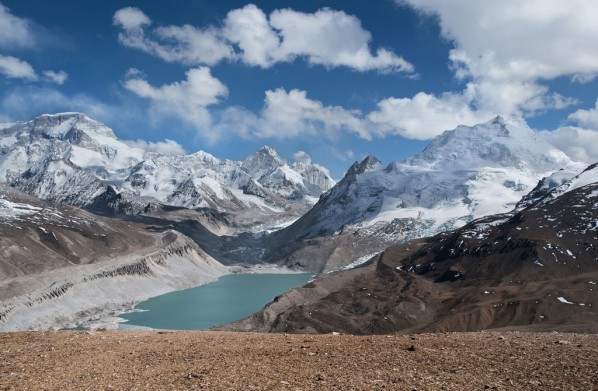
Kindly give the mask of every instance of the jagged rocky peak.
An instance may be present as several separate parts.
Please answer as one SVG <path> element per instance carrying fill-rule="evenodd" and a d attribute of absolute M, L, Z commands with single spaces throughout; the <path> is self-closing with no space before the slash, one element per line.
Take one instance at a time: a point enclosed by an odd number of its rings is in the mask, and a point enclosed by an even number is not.
<path fill-rule="evenodd" d="M 332 178 L 330 172 L 326 168 L 314 163 L 312 163 L 311 158 L 308 154 L 302 151 L 296 152 L 293 157 L 294 161 L 291 168 L 301 174 L 310 189 L 310 194 L 317 196 L 323 192 L 326 192 L 334 186 L 336 182 Z"/>
<path fill-rule="evenodd" d="M 274 149 L 268 146 L 264 146 L 255 153 L 247 157 L 242 163 L 242 168 L 254 178 L 258 179 L 271 173 L 279 167 L 284 165 L 285 163 Z"/>
<path fill-rule="evenodd" d="M 192 157 L 197 160 L 207 163 L 212 164 L 220 164 L 220 159 L 217 158 L 211 154 L 202 150 L 201 150 L 189 155 Z"/>
<path fill-rule="evenodd" d="M 359 165 L 358 167 L 360 172 L 364 172 L 368 170 L 374 169 L 378 167 L 382 164 L 377 158 L 372 155 L 368 155 Z"/>
<path fill-rule="evenodd" d="M 258 154 L 268 156 L 276 160 L 281 160 L 276 150 L 266 145 L 263 145 L 256 153 Z"/>
<path fill-rule="evenodd" d="M 382 163 L 378 159 L 372 155 L 369 155 L 360 162 L 355 162 L 349 169 L 347 173 L 346 177 L 350 177 L 355 176 L 374 169 L 381 167 Z"/>
<path fill-rule="evenodd" d="M 509 131 L 507 127 L 507 124 L 504 117 L 498 115 L 491 120 L 491 124 L 496 126 L 498 129 L 500 135 L 502 132 L 502 135 L 507 136 L 509 135 Z"/>
<path fill-rule="evenodd" d="M 272 147 L 264 146 L 255 153 L 247 157 L 241 164 L 242 170 L 248 174 L 261 185 L 273 191 L 282 197 L 294 199 L 301 199 L 305 197 L 317 197 L 334 186 L 335 182 L 331 177 L 327 169 L 311 162 L 311 159 L 307 153 L 303 152 L 297 152 L 294 156 L 294 162 L 290 165 L 278 155 L 278 154 Z"/>

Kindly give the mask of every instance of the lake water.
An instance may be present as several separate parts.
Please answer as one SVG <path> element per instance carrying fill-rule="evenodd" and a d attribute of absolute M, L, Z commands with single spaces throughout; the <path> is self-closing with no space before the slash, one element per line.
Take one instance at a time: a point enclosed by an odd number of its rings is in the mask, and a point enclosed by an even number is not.
<path fill-rule="evenodd" d="M 308 273 L 299 274 L 233 274 L 224 276 L 214 282 L 193 288 L 169 293 L 152 298 L 139 304 L 134 308 L 144 312 L 133 312 L 120 315 L 120 317 L 128 320 L 127 325 L 143 326 L 158 329 L 187 330 L 199 330 L 208 329 L 213 326 L 233 322 L 260 310 L 275 297 L 295 287 L 305 284 L 313 275 Z"/>

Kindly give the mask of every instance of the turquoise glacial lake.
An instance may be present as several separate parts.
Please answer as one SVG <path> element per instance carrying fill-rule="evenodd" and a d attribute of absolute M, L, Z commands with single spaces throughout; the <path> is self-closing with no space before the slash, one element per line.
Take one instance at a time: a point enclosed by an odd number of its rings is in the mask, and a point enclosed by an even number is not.
<path fill-rule="evenodd" d="M 133 312 L 120 315 L 120 317 L 129 320 L 122 325 L 150 327 L 156 329 L 185 330 L 204 330 L 216 325 L 230 323 L 245 317 L 260 310 L 275 297 L 295 287 L 303 285 L 314 275 L 309 273 L 300 274 L 233 274 L 224 276 L 214 282 L 193 288 L 172 292 L 152 298 L 137 305 L 135 309 L 144 312 Z"/>

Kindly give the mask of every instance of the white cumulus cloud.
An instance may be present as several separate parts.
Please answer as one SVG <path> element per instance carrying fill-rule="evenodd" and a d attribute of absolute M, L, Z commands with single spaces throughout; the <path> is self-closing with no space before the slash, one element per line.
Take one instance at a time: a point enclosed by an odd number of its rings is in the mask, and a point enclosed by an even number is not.
<path fill-rule="evenodd" d="M 598 99 L 595 106 L 589 109 L 581 109 L 569 115 L 568 120 L 576 126 L 571 125 L 563 126 L 553 131 L 546 131 L 540 132 L 547 140 L 573 158 L 580 161 L 590 164 L 598 162 Z"/>
<path fill-rule="evenodd" d="M 130 32 L 142 28 L 143 26 L 151 24 L 150 18 L 146 15 L 140 9 L 133 7 L 127 7 L 117 10 L 113 17 L 113 23 L 118 26 L 122 27 L 125 31 Z"/>
<path fill-rule="evenodd" d="M 119 41 L 125 46 L 137 49 L 158 57 L 168 62 L 177 62 L 189 65 L 205 64 L 212 65 L 232 56 L 232 49 L 217 35 L 217 31 L 213 28 L 200 29 L 190 25 L 176 26 L 162 26 L 146 32 L 146 27 L 150 26 L 153 21 L 141 10 L 134 7 L 127 7 L 117 11 L 113 17 L 113 23 L 124 30 L 119 34 Z"/>
<path fill-rule="evenodd" d="M 239 46 L 241 60 L 247 64 L 253 66 L 259 66 L 263 68 L 268 68 L 278 61 L 275 57 L 280 44 L 280 38 L 276 32 L 272 30 L 266 14 L 259 8 L 251 3 L 243 8 L 230 11 L 224 21 L 222 33 L 230 42 Z"/>
<path fill-rule="evenodd" d="M 385 48 L 379 48 L 373 53 L 370 47 L 372 38 L 370 33 L 362 27 L 359 19 L 346 13 L 325 8 L 313 13 L 303 13 L 289 9 L 275 10 L 268 16 L 257 6 L 250 4 L 242 8 L 230 11 L 220 25 L 211 25 L 200 28 L 191 25 L 151 27 L 152 20 L 138 8 L 129 7 L 118 10 L 113 17 L 114 24 L 122 29 L 118 39 L 123 45 L 141 50 L 169 62 L 177 62 L 190 65 L 213 65 L 223 60 L 240 61 L 248 65 L 268 68 L 278 63 L 291 62 L 298 58 L 305 58 L 310 64 L 331 67 L 347 67 L 359 71 L 402 72 L 411 73 L 415 70 L 412 64 Z"/>
<path fill-rule="evenodd" d="M 9 78 L 24 79 L 33 81 L 39 79 L 35 71 L 31 65 L 27 62 L 11 56 L 0 55 L 0 73 Z"/>
<path fill-rule="evenodd" d="M 581 109 L 569 115 L 569 119 L 577 123 L 579 126 L 589 128 L 594 130 L 598 130 L 598 100 L 597 100 L 594 108 L 592 108 L 587 110 Z"/>
<path fill-rule="evenodd" d="M 334 139 L 345 133 L 353 134 L 362 139 L 371 140 L 376 137 L 385 137 L 389 135 L 400 135 L 407 138 L 423 140 L 432 138 L 446 130 L 462 124 L 473 125 L 490 119 L 495 114 L 476 111 L 469 108 L 472 92 L 468 90 L 460 94 L 443 94 L 439 96 L 424 93 L 420 93 L 411 98 L 388 98 L 380 101 L 376 110 L 368 113 L 357 110 L 351 110 L 338 106 L 326 105 L 318 100 L 308 97 L 307 91 L 296 89 L 288 91 L 283 88 L 265 91 L 264 105 L 258 115 L 242 107 L 231 107 L 218 111 L 212 116 L 214 120 L 210 127 L 210 132 L 218 138 L 234 135 L 249 139 L 254 138 L 295 139 L 303 137 L 324 137 L 328 139 Z M 334 155 L 343 159 L 352 159 L 355 155 L 350 151 L 334 151 Z"/>
<path fill-rule="evenodd" d="M 360 71 L 365 71 L 369 70 L 413 72 L 413 65 L 386 49 L 378 49 L 375 55 L 371 53 L 370 44 L 372 38 L 370 33 L 362 28 L 360 20 L 354 16 L 349 15 L 344 12 L 325 8 L 311 14 L 299 12 L 290 9 L 276 10 L 270 15 L 270 24 L 278 32 L 281 39 L 275 55 L 282 61 L 289 61 L 297 57 L 305 57 L 309 63 L 332 67 L 345 66 Z"/>
<path fill-rule="evenodd" d="M 148 99 L 151 103 L 150 113 L 155 119 L 162 120 L 168 118 L 175 118 L 193 126 L 197 129 L 207 131 L 206 136 L 213 137 L 218 136 L 213 132 L 208 132 L 207 128 L 211 121 L 210 114 L 206 107 L 219 102 L 221 98 L 226 96 L 228 92 L 227 87 L 211 75 L 209 67 L 197 67 L 186 72 L 186 79 L 157 87 L 153 86 L 135 70 L 130 70 L 124 84 L 125 88 L 142 98 Z"/>
<path fill-rule="evenodd" d="M 310 164 L 311 162 L 311 158 L 309 154 L 304 151 L 298 151 L 293 154 L 293 158 L 294 162 L 306 164 Z"/>
<path fill-rule="evenodd" d="M 347 131 L 357 133 L 361 138 L 371 139 L 370 133 L 361 117 L 361 112 L 348 110 L 338 106 L 326 106 L 320 101 L 309 99 L 306 91 L 294 89 L 288 92 L 282 88 L 266 91 L 265 103 L 261 115 L 260 127 L 256 132 L 257 137 L 293 138 L 303 135 L 316 135 L 324 133 L 331 137 L 340 131 Z"/>
<path fill-rule="evenodd" d="M 368 118 L 375 126 L 376 132 L 381 136 L 388 134 L 398 134 L 406 138 L 423 140 L 432 138 L 446 130 L 454 128 L 459 125 L 473 125 L 492 118 L 492 114 L 473 110 L 470 107 L 475 92 L 472 88 L 468 88 L 462 93 L 445 93 L 439 96 L 421 92 L 410 98 L 388 98 L 378 102 L 378 110 L 369 113 Z"/>
<path fill-rule="evenodd" d="M 0 74 L 1 74 L 8 78 L 17 79 L 21 79 L 29 81 L 38 81 L 40 78 L 35 70 L 28 62 L 12 56 L 0 55 Z M 64 71 L 58 71 L 46 70 L 42 72 L 43 77 L 41 79 L 54 84 L 63 85 L 69 75 Z"/>
<path fill-rule="evenodd" d="M 33 46 L 35 42 L 34 35 L 31 30 L 30 22 L 26 19 L 18 17 L 12 14 L 9 9 L 0 3 L 0 47 L 29 47 Z"/>
<path fill-rule="evenodd" d="M 598 73 L 598 49 L 594 43 L 598 36 L 598 25 L 595 21 L 595 16 L 598 12 L 598 2 L 583 0 L 572 0 L 565 2 L 558 0 L 504 0 L 499 2 L 487 0 L 459 0 L 448 2 L 442 2 L 431 0 L 399 0 L 426 12 L 438 15 L 443 34 L 449 39 L 454 41 L 456 46 L 451 55 L 456 65 L 463 64 L 471 74 L 499 80 L 530 80 L 542 78 L 549 79 L 564 75 L 584 77 Z"/>
<path fill-rule="evenodd" d="M 282 88 L 266 91 L 263 108 L 258 115 L 239 107 L 229 108 L 219 113 L 211 129 L 217 134 L 234 134 L 247 138 L 265 138 L 292 139 L 317 136 L 333 139 L 344 133 L 354 134 L 365 140 L 392 135 L 400 135 L 407 138 L 423 140 L 432 138 L 446 130 L 462 124 L 473 125 L 490 119 L 494 114 L 473 110 L 468 107 L 474 93 L 468 89 L 464 93 L 452 94 L 447 93 L 437 96 L 420 92 L 411 98 L 388 98 L 379 102 L 376 110 L 365 114 L 359 110 L 351 110 L 338 106 L 325 105 L 321 101 L 309 98 L 306 91 L 295 89 L 288 91 Z M 335 155 L 347 159 L 353 158 L 353 153 L 335 151 Z"/>
<path fill-rule="evenodd" d="M 541 133 L 549 142 L 576 160 L 591 164 L 598 162 L 598 130 L 586 129 L 570 126 L 564 126 L 552 131 L 545 131 Z"/>
<path fill-rule="evenodd" d="M 395 0 L 400 4 L 408 4 L 425 13 L 437 16 L 444 36 L 455 44 L 449 55 L 456 76 L 463 79 L 470 78 L 477 86 L 476 105 L 482 109 L 500 114 L 515 114 L 532 115 L 543 110 L 563 108 L 576 101 L 553 93 L 540 83 L 562 76 L 569 77 L 578 82 L 590 81 L 598 72 L 598 46 L 594 44 L 598 39 L 598 24 L 594 22 L 598 11 L 598 1 L 574 0 L 565 2 L 558 0 L 531 0 L 527 1 L 509 0 L 500 1 L 476 0 L 437 1 L 431 0 Z"/>
<path fill-rule="evenodd" d="M 53 83 L 60 85 L 64 84 L 68 77 L 68 74 L 64 71 L 59 71 L 45 70 L 47 71 L 43 71 L 43 76 L 44 74 L 45 79 Z"/>

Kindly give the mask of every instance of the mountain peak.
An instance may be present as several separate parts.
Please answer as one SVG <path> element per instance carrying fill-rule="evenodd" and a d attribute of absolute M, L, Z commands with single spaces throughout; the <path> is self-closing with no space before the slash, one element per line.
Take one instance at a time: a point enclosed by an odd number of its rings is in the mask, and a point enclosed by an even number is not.
<path fill-rule="evenodd" d="M 556 163 L 565 166 L 571 163 L 570 159 L 562 152 L 540 137 L 524 123 L 511 119 L 507 119 L 501 116 L 497 116 L 490 121 L 472 126 L 459 126 L 455 129 L 449 130 L 434 138 L 426 148 L 419 154 L 405 161 L 411 165 L 425 165 L 436 168 L 449 167 L 468 169 L 479 166 L 517 167 L 521 168 L 526 167 L 534 171 L 542 172 L 554 169 Z"/>
<path fill-rule="evenodd" d="M 79 133 L 84 133 L 90 136 L 96 135 L 116 139 L 114 132 L 108 127 L 102 123 L 93 119 L 82 113 L 76 112 L 63 112 L 65 113 L 48 114 L 44 114 L 29 122 L 32 132 L 38 132 L 49 138 L 54 138 L 63 139 L 71 137 L 77 138 Z"/>
<path fill-rule="evenodd" d="M 505 119 L 500 115 L 498 115 L 492 119 L 491 122 L 493 124 L 501 125 L 502 126 L 506 126 Z"/>
<path fill-rule="evenodd" d="M 360 162 L 355 162 L 349 169 L 345 177 L 354 177 L 374 168 L 381 165 L 381 162 L 377 158 L 372 155 L 369 155 Z"/>
<path fill-rule="evenodd" d="M 379 160 L 374 156 L 369 154 L 366 158 L 361 161 L 358 165 L 358 171 L 361 173 L 376 167 L 377 166 L 381 164 L 380 160 Z"/>
<path fill-rule="evenodd" d="M 510 134 L 508 127 L 507 129 L 507 124 L 503 116 L 498 115 L 490 121 L 490 125 L 494 127 L 498 132 L 497 134 L 500 136 L 509 136 Z"/>
<path fill-rule="evenodd" d="M 285 163 L 274 149 L 268 146 L 264 146 L 253 154 L 247 157 L 242 163 L 241 167 L 250 175 L 254 178 L 258 179 L 273 172 L 279 167 L 284 165 Z"/>
<path fill-rule="evenodd" d="M 269 156 L 276 159 L 280 159 L 280 157 L 275 149 L 271 148 L 270 146 L 264 145 L 257 151 L 257 153 Z"/>

